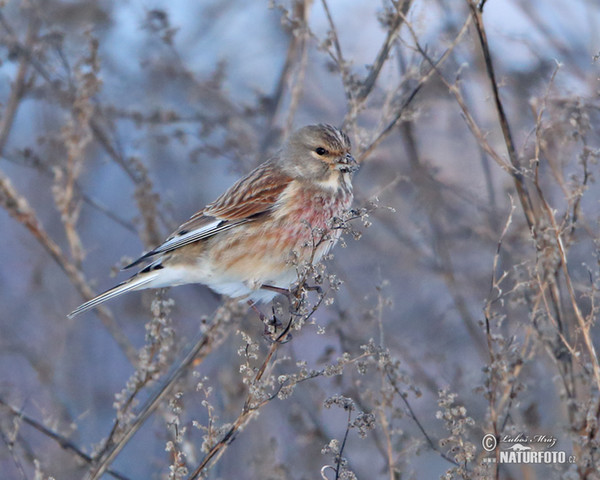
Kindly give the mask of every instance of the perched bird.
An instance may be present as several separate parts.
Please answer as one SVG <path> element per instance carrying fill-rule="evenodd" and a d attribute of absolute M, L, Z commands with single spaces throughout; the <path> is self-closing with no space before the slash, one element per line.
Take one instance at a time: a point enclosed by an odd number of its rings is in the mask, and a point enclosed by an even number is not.
<path fill-rule="evenodd" d="M 304 127 L 294 132 L 279 152 L 233 185 L 223 194 L 183 224 L 159 246 L 145 254 L 125 268 L 129 268 L 146 261 L 151 262 L 131 278 L 86 302 L 69 314 L 70 318 L 116 296 L 135 290 L 173 286 L 191 283 L 202 283 L 221 294 L 255 303 L 270 300 L 277 295 L 277 289 L 288 289 L 297 278 L 297 264 L 304 262 L 318 262 L 340 237 L 340 230 L 331 228 L 331 221 L 349 208 L 353 199 L 351 176 L 358 166 L 351 153 L 351 144 L 347 135 L 333 126 L 320 124 Z"/>

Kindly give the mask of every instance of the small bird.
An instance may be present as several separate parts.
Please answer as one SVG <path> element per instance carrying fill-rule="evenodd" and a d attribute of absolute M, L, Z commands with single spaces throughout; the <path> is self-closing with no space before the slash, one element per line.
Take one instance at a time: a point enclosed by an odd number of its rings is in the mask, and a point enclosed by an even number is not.
<path fill-rule="evenodd" d="M 71 318 L 108 300 L 129 291 L 174 286 L 191 283 L 205 284 L 218 293 L 254 303 L 269 301 L 280 292 L 286 291 L 297 278 L 297 265 L 303 262 L 317 263 L 337 241 L 341 233 L 340 229 L 332 228 L 332 220 L 340 218 L 352 203 L 353 195 L 351 179 L 358 166 L 351 153 L 351 144 L 347 135 L 333 126 L 321 124 L 306 126 L 294 132 L 278 153 L 238 181 L 219 197 L 184 223 L 159 246 L 146 253 L 125 268 L 130 268 L 147 261 L 151 263 L 127 280 L 84 303 L 67 316 Z"/>

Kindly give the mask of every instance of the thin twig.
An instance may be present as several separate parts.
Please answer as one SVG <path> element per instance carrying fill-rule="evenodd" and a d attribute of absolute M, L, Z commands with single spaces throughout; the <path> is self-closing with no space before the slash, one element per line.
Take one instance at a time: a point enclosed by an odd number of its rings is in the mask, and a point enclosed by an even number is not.
<path fill-rule="evenodd" d="M 472 20 L 469 15 L 453 42 L 444 52 L 437 61 L 433 62 L 434 67 L 431 67 L 425 74 L 421 76 L 417 84 L 411 92 L 398 108 L 396 113 L 392 120 L 377 135 L 356 157 L 359 163 L 362 163 L 372 152 L 391 132 L 402 119 L 406 110 L 416 96 L 425 84 L 431 77 L 435 71 L 435 67 L 441 66 L 461 40 Z"/>
<path fill-rule="evenodd" d="M 293 6 L 294 18 L 300 25 L 300 31 L 293 30 L 290 34 L 290 40 L 285 61 L 280 73 L 274 92 L 270 96 L 268 100 L 265 115 L 267 118 L 268 126 L 261 142 L 259 153 L 262 157 L 266 151 L 271 141 L 271 136 L 275 123 L 276 118 L 283 101 L 287 89 L 291 90 L 292 104 L 297 103 L 297 98 L 294 102 L 294 98 L 300 96 L 302 82 L 306 65 L 308 28 L 306 23 L 312 1 L 308 0 L 295 0 Z M 293 109 L 288 112 L 285 130 L 283 133 L 285 138 L 293 117 Z M 292 80 L 294 72 L 294 65 L 299 64 L 295 80 Z"/>
<path fill-rule="evenodd" d="M 167 377 L 158 391 L 154 393 L 137 414 L 135 418 L 124 432 L 117 442 L 105 449 L 101 459 L 95 459 L 95 466 L 89 473 L 87 478 L 91 480 L 99 479 L 135 434 L 155 411 L 161 402 L 172 390 L 176 383 L 188 370 L 190 365 L 199 363 L 210 353 L 223 342 L 226 336 L 221 335 L 225 321 L 223 317 L 217 315 L 208 331 L 203 334 L 177 366 Z M 232 329 L 225 329 L 226 333 Z"/>
<path fill-rule="evenodd" d="M 63 449 L 74 453 L 86 462 L 91 464 L 93 461 L 92 457 L 81 450 L 77 446 L 77 445 L 67 438 L 44 425 L 23 412 L 18 410 L 0 397 L 0 404 L 10 412 L 14 416 L 55 441 Z M 106 473 L 119 480 L 128 480 L 128 477 L 111 469 L 107 469 Z"/>
<path fill-rule="evenodd" d="M 27 157 L 22 153 L 17 150 L 17 153 L 5 154 L 0 154 L 0 158 L 19 166 L 23 166 L 34 170 L 46 178 L 53 179 L 54 175 L 50 166 L 46 163 L 38 156 L 32 153 Z M 74 186 L 81 200 L 127 230 L 132 233 L 137 234 L 137 231 L 131 222 L 125 219 L 91 196 L 86 193 L 79 182 L 75 181 Z M 21 156 L 25 160 L 20 160 Z"/>
<path fill-rule="evenodd" d="M 0 204 L 11 216 L 25 227 L 44 248 L 63 271 L 84 299 L 91 299 L 96 295 L 87 282 L 83 274 L 64 254 L 61 249 L 50 237 L 41 224 L 26 198 L 19 193 L 4 173 L 0 170 Z M 96 310 L 102 322 L 133 365 L 137 360 L 136 351 L 122 331 L 107 308 L 103 306 Z"/>
<path fill-rule="evenodd" d="M 24 94 L 26 90 L 26 78 L 30 61 L 26 55 L 20 55 L 20 61 L 16 76 L 12 86 L 10 95 L 0 119 L 0 156 L 2 154 L 12 128 L 15 117 Z M 31 49 L 37 35 L 38 27 L 37 19 L 33 18 L 29 24 L 25 42 L 27 49 Z"/>
<path fill-rule="evenodd" d="M 216 462 L 224 452 L 228 445 L 232 442 L 236 435 L 248 422 L 257 411 L 261 407 L 276 397 L 277 392 L 266 399 L 254 404 L 254 394 L 251 389 L 248 393 L 240 414 L 234 423 L 224 435 L 218 443 L 213 446 L 188 478 L 188 480 L 193 480 L 197 479 L 205 468 L 214 460 Z M 291 318 L 286 327 L 272 342 L 268 352 L 256 373 L 252 382 L 254 384 L 259 383 L 274 354 L 285 340 L 293 323 Z"/>
<path fill-rule="evenodd" d="M 379 51 L 367 77 L 362 83 L 362 86 L 357 96 L 357 101 L 362 101 L 370 94 L 374 87 L 385 62 L 388 58 L 391 50 L 398 36 L 400 30 L 405 21 L 406 16 L 412 4 L 412 0 L 400 0 L 394 3 L 396 8 L 397 14 L 393 21 L 392 25 L 388 28 L 386 38 Z"/>
<path fill-rule="evenodd" d="M 348 418 L 345 433 L 336 459 L 336 463 L 335 480 L 338 480 L 340 477 L 340 471 L 342 463 L 342 455 L 345 448 L 350 429 L 351 425 L 351 421 L 352 409 L 348 407 Z"/>
<path fill-rule="evenodd" d="M 410 404 L 407 399 L 405 394 L 402 393 L 398 387 L 394 378 L 391 377 L 393 376 L 386 365 L 385 372 L 387 377 L 390 384 L 396 393 L 402 400 L 406 407 L 408 411 L 410 416 L 420 430 L 431 449 L 437 453 L 445 460 L 457 466 L 459 465 L 457 462 L 449 457 L 441 451 L 440 451 L 426 431 L 416 415 Z"/>
<path fill-rule="evenodd" d="M 505 141 L 510 162 L 513 167 L 512 174 L 520 201 L 530 230 L 536 225 L 536 218 L 534 206 L 522 172 L 522 167 L 516 151 L 512 133 L 505 112 L 500 96 L 499 91 L 486 33 L 483 22 L 482 13 L 485 2 L 481 2 L 478 7 L 472 0 L 466 0 L 470 8 L 478 36 L 487 72 L 492 90 L 501 128 Z"/>

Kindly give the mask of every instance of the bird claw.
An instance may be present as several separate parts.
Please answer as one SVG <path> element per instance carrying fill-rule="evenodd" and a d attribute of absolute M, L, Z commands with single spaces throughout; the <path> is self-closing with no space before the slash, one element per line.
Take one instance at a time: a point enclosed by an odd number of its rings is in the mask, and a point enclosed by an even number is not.
<path fill-rule="evenodd" d="M 323 290 L 321 286 L 319 285 L 312 285 L 314 286 L 305 285 L 304 288 L 308 291 L 314 291 L 321 295 L 323 294 Z"/>

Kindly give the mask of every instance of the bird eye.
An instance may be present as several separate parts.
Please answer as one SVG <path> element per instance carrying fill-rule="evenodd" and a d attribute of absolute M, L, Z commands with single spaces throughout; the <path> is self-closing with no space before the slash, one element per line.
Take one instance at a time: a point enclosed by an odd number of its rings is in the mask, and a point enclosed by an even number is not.
<path fill-rule="evenodd" d="M 325 149 L 321 147 L 317 147 L 315 151 L 317 154 L 322 156 L 328 153 L 329 152 Z"/>

